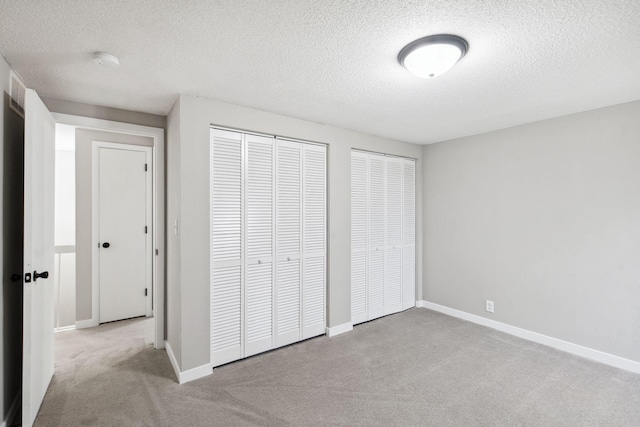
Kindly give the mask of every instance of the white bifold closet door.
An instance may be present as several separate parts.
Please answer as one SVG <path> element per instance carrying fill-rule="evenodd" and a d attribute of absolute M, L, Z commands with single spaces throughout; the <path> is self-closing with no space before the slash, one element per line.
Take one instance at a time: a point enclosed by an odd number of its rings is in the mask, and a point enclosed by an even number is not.
<path fill-rule="evenodd" d="M 351 292 L 352 322 L 356 324 L 415 306 L 415 160 L 355 151 L 351 152 Z"/>
<path fill-rule="evenodd" d="M 301 145 L 293 142 L 278 140 L 277 145 L 277 261 L 276 298 L 277 316 L 276 346 L 286 345 L 300 340 L 301 330 L 301 250 L 302 220 L 301 216 L 302 208 L 302 190 Z"/>
<path fill-rule="evenodd" d="M 211 362 L 215 366 L 325 333 L 326 240 L 326 147 L 270 137 L 216 129 L 211 129 Z"/>
<path fill-rule="evenodd" d="M 242 277 L 243 263 L 243 189 L 243 143 L 241 134 L 218 130 L 211 134 L 210 212 L 211 216 L 211 241 L 216 243 L 211 245 L 211 323 L 216 326 L 211 328 L 212 361 L 221 364 L 241 358 L 244 352 L 243 346 L 242 319 L 244 301 Z"/>
<path fill-rule="evenodd" d="M 326 210 L 327 205 L 326 192 L 326 147 L 317 145 L 301 144 L 303 148 L 303 198 L 302 227 L 303 232 L 302 289 L 302 340 L 325 333 L 326 322 L 325 317 L 326 259 Z"/>
<path fill-rule="evenodd" d="M 274 245 L 273 232 L 274 228 L 273 213 L 274 208 L 273 197 L 273 138 L 246 134 L 245 138 L 246 144 L 246 162 L 245 205 L 246 215 L 245 296 L 245 357 L 265 351 L 272 348 L 273 324 L 273 261 Z"/>

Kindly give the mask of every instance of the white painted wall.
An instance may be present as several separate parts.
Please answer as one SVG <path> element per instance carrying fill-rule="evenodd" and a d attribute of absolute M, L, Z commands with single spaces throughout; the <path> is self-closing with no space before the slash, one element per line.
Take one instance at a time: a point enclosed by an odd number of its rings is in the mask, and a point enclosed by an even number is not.
<path fill-rule="evenodd" d="M 350 151 L 354 148 L 398 155 L 417 159 L 418 195 L 418 206 L 421 207 L 421 189 L 422 151 L 420 146 L 381 138 L 198 97 L 180 96 L 168 119 L 168 235 L 173 234 L 173 222 L 178 219 L 180 225 L 178 239 L 168 239 L 170 259 L 168 266 L 170 280 L 168 287 L 170 293 L 180 293 L 179 299 L 168 295 L 169 300 L 177 300 L 181 308 L 168 317 L 168 331 L 177 328 L 180 332 L 174 335 L 180 347 L 181 358 L 180 367 L 183 371 L 208 364 L 210 356 L 209 310 L 209 133 L 211 124 L 238 129 L 319 142 L 328 144 L 328 167 L 329 171 L 328 214 L 328 301 L 327 326 L 334 327 L 350 323 Z M 417 224 L 422 224 L 420 207 Z M 422 234 L 420 225 L 417 231 L 418 238 Z M 171 346 L 176 353 L 175 345 L 170 341 Z M 418 284 L 422 280 L 418 274 Z M 175 180 L 179 180 L 178 188 Z"/>
<path fill-rule="evenodd" d="M 174 355 L 177 364 L 181 365 L 182 344 L 181 337 L 181 250 L 181 236 L 178 232 L 181 225 L 180 210 L 181 187 L 180 170 L 180 134 L 181 130 L 180 121 L 180 100 L 178 100 L 167 117 L 167 188 L 167 227 L 166 231 L 167 247 L 167 277 L 166 322 L 167 340 Z"/>
<path fill-rule="evenodd" d="M 424 147 L 424 276 L 423 291 L 425 300 L 635 361 L 640 360 L 640 102 L 633 102 Z M 486 299 L 495 301 L 495 315 L 484 311 Z"/>
<path fill-rule="evenodd" d="M 76 318 L 75 251 L 71 249 L 75 244 L 75 128 L 71 126 L 58 124 L 56 128 L 55 175 L 55 244 L 56 248 L 55 261 L 55 272 L 54 281 L 56 289 L 55 327 L 59 328 L 75 325 Z"/>

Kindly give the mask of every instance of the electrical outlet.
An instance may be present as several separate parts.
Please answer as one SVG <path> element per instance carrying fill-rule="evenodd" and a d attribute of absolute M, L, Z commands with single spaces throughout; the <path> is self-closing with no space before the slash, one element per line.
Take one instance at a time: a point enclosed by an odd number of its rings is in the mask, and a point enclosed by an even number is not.
<path fill-rule="evenodd" d="M 494 313 L 494 302 L 489 300 L 486 300 L 486 311 L 489 312 Z"/>

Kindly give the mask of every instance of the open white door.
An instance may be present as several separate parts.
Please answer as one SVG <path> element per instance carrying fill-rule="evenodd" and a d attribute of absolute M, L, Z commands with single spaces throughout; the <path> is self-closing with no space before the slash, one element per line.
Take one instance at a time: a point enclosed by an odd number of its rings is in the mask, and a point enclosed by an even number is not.
<path fill-rule="evenodd" d="M 52 277 L 54 268 L 54 178 L 55 120 L 34 90 L 26 90 L 25 102 L 24 187 L 24 294 L 23 352 L 22 426 L 28 427 L 32 426 L 54 373 L 53 332 L 54 326 L 54 282 Z"/>

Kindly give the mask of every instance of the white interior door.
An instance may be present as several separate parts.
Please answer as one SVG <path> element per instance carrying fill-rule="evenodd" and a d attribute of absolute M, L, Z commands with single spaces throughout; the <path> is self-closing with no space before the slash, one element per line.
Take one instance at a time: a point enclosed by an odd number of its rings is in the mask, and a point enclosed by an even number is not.
<path fill-rule="evenodd" d="M 53 280 L 54 262 L 54 177 L 55 121 L 34 90 L 27 90 L 25 98 L 24 198 L 24 280 L 23 363 L 22 426 L 28 427 L 33 424 L 54 372 L 53 333 L 54 325 L 55 289 Z"/>
<path fill-rule="evenodd" d="M 151 248 L 151 202 L 150 175 L 148 165 L 151 154 L 151 148 L 131 146 L 112 144 L 98 143 L 98 188 L 99 200 L 98 205 L 99 279 L 100 323 L 147 315 L 147 302 L 151 300 L 150 270 L 152 253 Z"/>

